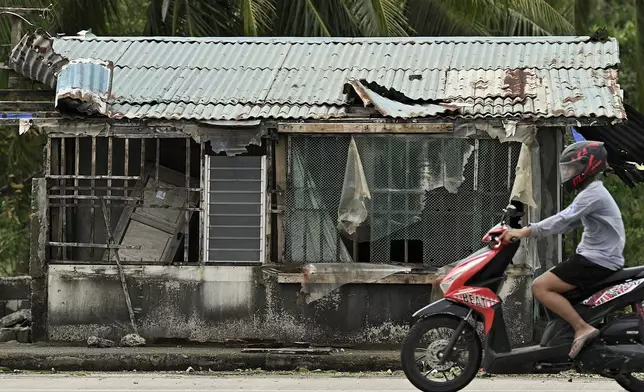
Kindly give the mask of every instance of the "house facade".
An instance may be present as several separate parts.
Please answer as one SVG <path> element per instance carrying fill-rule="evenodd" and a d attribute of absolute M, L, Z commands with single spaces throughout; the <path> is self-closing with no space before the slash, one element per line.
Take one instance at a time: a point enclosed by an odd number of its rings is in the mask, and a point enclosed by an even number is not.
<path fill-rule="evenodd" d="M 498 38 L 293 38 L 49 37 L 39 31 L 28 33 L 12 52 L 8 65 L 17 72 L 53 89 L 57 117 L 34 117 L 19 122 L 22 129 L 46 132 L 45 176 L 34 181 L 31 273 L 35 339 L 78 342 L 92 335 L 117 338 L 134 329 L 150 340 L 179 339 L 203 342 L 223 342 L 249 338 L 290 342 L 362 344 L 394 343 L 402 338 L 411 313 L 431 300 L 439 269 L 481 248 L 481 236 L 498 221 L 502 210 L 510 201 L 526 212 L 526 223 L 559 211 L 561 198 L 556 161 L 563 144 L 563 134 L 572 126 L 609 126 L 627 119 L 618 82 L 619 55 L 617 41 L 592 42 L 586 37 Z M 517 322 L 515 343 L 532 340 L 533 310 L 529 286 L 534 272 L 555 265 L 561 258 L 560 238 L 525 242 L 517 256 L 501 295 Z"/>

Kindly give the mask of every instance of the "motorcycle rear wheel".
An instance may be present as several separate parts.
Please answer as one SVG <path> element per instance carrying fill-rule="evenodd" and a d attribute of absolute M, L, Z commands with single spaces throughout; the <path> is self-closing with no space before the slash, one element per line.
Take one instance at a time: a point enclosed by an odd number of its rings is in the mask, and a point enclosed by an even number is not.
<path fill-rule="evenodd" d="M 482 356 L 481 343 L 473 327 L 468 322 L 456 343 L 451 358 L 442 365 L 438 365 L 446 340 L 452 337 L 462 320 L 448 315 L 436 315 L 421 320 L 412 327 L 402 343 L 401 360 L 403 370 L 408 380 L 419 390 L 427 392 L 456 392 L 467 386 L 477 374 L 480 367 Z M 438 329 L 451 330 L 451 334 L 444 339 L 431 342 L 424 351 L 419 352 L 424 355 L 420 359 L 416 359 L 417 348 L 424 345 L 420 343 L 427 332 Z M 455 363 L 459 365 L 463 363 L 456 361 L 466 352 L 468 361 L 462 366 L 455 366 L 461 371 L 453 380 L 449 380 L 446 367 Z M 432 381 L 427 378 L 428 374 L 436 375 L 438 368 L 438 373 L 444 374 L 445 382 Z M 434 366 L 434 370 L 426 371 L 425 366 L 428 362 Z M 422 371 L 418 365 L 423 365 Z M 453 376 L 452 368 L 449 374 Z"/>

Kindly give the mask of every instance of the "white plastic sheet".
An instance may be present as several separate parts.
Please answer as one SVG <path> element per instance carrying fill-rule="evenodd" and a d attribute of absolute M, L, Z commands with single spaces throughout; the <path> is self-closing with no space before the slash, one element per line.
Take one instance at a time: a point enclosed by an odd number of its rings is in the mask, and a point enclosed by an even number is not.
<path fill-rule="evenodd" d="M 367 202 L 371 199 L 371 195 L 358 149 L 354 138 L 352 136 L 349 146 L 343 185 L 338 211 L 338 229 L 350 236 L 354 235 L 358 227 L 366 221 L 368 216 L 368 209 Z"/>

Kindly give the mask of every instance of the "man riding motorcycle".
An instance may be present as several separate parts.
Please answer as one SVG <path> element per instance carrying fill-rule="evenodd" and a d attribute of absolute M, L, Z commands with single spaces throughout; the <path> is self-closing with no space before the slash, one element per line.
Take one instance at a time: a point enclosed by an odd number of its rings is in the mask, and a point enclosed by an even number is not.
<path fill-rule="evenodd" d="M 625 242 L 625 231 L 620 211 L 612 196 L 599 178 L 607 167 L 607 152 L 602 142 L 593 141 L 581 141 L 568 146 L 561 155 L 559 164 L 562 184 L 570 191 L 574 190 L 579 191 L 571 205 L 557 214 L 521 229 L 510 229 L 504 234 L 502 239 L 507 242 L 512 238 L 541 237 L 566 233 L 580 225 L 584 227 L 582 238 L 573 256 L 541 275 L 534 282 L 532 288 L 534 296 L 548 309 L 567 321 L 575 330 L 574 342 L 569 354 L 570 358 L 574 358 L 586 344 L 599 335 L 599 331 L 584 321 L 567 299 L 560 295 L 576 288 L 585 289 L 609 276 L 624 267 L 624 259 L 622 254 Z"/>

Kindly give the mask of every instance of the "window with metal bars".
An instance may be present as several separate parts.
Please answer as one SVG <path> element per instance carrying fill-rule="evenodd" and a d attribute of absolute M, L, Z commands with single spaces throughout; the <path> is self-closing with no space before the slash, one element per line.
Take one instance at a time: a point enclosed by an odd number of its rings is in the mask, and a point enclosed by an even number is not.
<path fill-rule="evenodd" d="M 127 264 L 163 264 L 199 262 L 201 237 L 199 231 L 201 188 L 201 173 L 203 148 L 186 135 L 139 134 L 132 132 L 92 137 L 81 137 L 70 134 L 61 134 L 48 138 L 46 149 L 47 154 L 45 172 L 50 220 L 48 246 L 51 263 L 94 264 L 120 262 Z"/>

